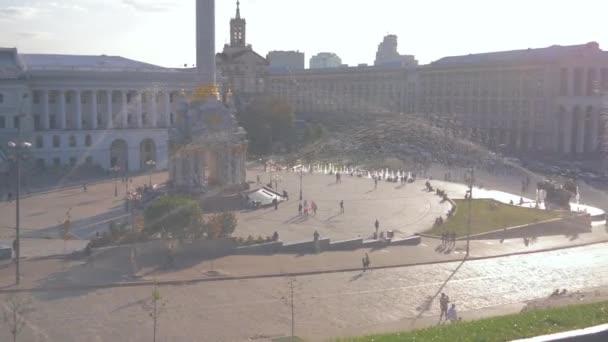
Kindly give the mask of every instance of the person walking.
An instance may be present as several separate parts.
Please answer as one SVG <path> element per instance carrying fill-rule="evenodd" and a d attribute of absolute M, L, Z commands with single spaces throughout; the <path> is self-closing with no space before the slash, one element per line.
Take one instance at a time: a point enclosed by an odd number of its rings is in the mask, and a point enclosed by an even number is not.
<path fill-rule="evenodd" d="M 260 177 L 261 176 L 257 175 L 256 182 L 257 185 L 260 185 L 261 182 Z"/>
<path fill-rule="evenodd" d="M 458 319 L 458 317 L 455 304 L 452 304 L 448 310 L 447 313 L 447 320 L 451 322 L 452 323 L 456 322 Z"/>
<path fill-rule="evenodd" d="M 371 264 L 371 263 L 368 253 L 365 253 L 366 267 L 366 269 L 369 269 Z"/>
<path fill-rule="evenodd" d="M 342 199 L 340 202 L 340 212 L 343 213 L 345 212 L 344 207 L 344 202 Z"/>
<path fill-rule="evenodd" d="M 298 206 L 298 216 L 302 216 L 303 208 L 302 202 L 300 202 Z"/>
<path fill-rule="evenodd" d="M 452 246 L 455 246 L 456 240 L 456 235 L 455 231 L 452 231 L 450 237 L 451 242 Z"/>
<path fill-rule="evenodd" d="M 276 198 L 274 198 L 272 202 L 274 206 L 274 209 L 277 210 L 278 210 L 278 199 Z"/>
<path fill-rule="evenodd" d="M 378 184 L 378 180 L 375 176 L 374 178 L 374 189 L 377 189 Z"/>
<path fill-rule="evenodd" d="M 318 210 L 316 203 L 313 201 L 311 201 L 311 209 L 313 213 L 313 215 L 316 215 L 317 213 L 317 208 Z"/>
<path fill-rule="evenodd" d="M 441 323 L 442 318 L 447 320 L 448 316 L 447 318 L 448 310 L 449 298 L 445 293 L 441 293 L 440 300 L 439 299 L 440 309 L 440 316 L 439 320 Z"/>

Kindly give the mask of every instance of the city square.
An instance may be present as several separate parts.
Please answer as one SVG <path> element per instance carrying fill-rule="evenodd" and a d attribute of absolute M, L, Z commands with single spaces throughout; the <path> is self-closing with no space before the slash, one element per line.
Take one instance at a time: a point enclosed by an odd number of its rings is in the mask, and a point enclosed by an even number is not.
<path fill-rule="evenodd" d="M 424 4 L 340 4 L 290 3 L 297 15 L 288 17 L 275 0 L 258 3 L 179 0 L 171 3 L 133 0 L 92 4 L 22 4 L 12 1 L 0 11 L 0 31 L 7 31 L 7 42 L 0 42 L 0 310 L 3 314 L 0 340 L 27 341 L 373 341 L 377 340 L 502 341 L 596 326 L 587 336 L 608 335 L 608 267 L 608 186 L 608 54 L 584 31 L 563 46 L 547 39 L 525 40 L 538 28 L 538 18 L 518 40 L 491 39 L 502 44 L 465 45 L 470 34 L 456 8 L 444 11 L 459 20 L 443 17 L 433 27 L 420 15 L 392 18 L 389 12 L 427 13 L 437 8 L 409 11 Z M 267 49 L 312 45 L 342 51 L 315 51 L 306 69 L 304 51 Z M 518 29 L 510 23 L 499 24 L 511 9 L 503 6 L 495 25 Z M 420 49 L 420 55 L 399 53 L 399 42 L 409 50 Z M 373 47 L 363 64 L 361 46 Z M 417 43 L 421 24 L 425 26 L 423 46 Z M 356 64 L 341 54 L 352 49 Z M 229 24 L 218 32 L 217 17 Z M 441 45 L 439 38 L 459 45 Z M 528 43 L 536 47 L 513 50 Z M 256 20 L 249 26 L 244 14 Z"/>

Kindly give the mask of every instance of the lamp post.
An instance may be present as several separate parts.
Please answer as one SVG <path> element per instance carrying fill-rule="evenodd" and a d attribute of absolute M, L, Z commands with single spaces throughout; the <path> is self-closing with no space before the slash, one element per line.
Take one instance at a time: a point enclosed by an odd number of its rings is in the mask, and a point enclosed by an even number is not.
<path fill-rule="evenodd" d="M 469 179 L 468 202 L 468 207 L 467 230 L 467 240 L 466 253 L 466 257 L 468 257 L 470 252 L 470 244 L 471 226 L 472 204 L 473 191 L 474 175 L 474 169 L 472 166 L 469 171 Z"/>
<path fill-rule="evenodd" d="M 114 196 L 117 197 L 118 195 L 118 190 L 117 179 L 120 168 L 118 165 L 116 165 L 112 167 L 111 166 L 110 171 L 112 171 L 114 175 L 114 186 L 115 184 L 114 191 Z"/>
<path fill-rule="evenodd" d="M 145 162 L 149 170 L 149 186 L 152 187 L 152 182 L 151 177 L 152 171 L 156 166 L 156 162 L 153 160 L 149 160 Z"/>
<path fill-rule="evenodd" d="M 15 151 L 16 181 L 17 182 L 16 187 L 16 236 L 14 243 L 15 254 L 16 272 L 15 274 L 16 280 L 15 279 L 17 286 L 20 282 L 20 210 L 20 203 L 21 181 L 21 161 L 23 157 L 23 150 L 31 148 L 32 144 L 28 142 L 21 141 L 18 138 L 17 141 L 9 141 L 7 145 Z M 19 127 L 21 126 L 21 122 L 19 122 Z"/>
<path fill-rule="evenodd" d="M 300 181 L 299 198 L 300 201 L 302 201 L 303 197 L 302 187 L 303 173 L 303 167 L 301 167 L 300 170 L 300 175 L 299 173 Z"/>

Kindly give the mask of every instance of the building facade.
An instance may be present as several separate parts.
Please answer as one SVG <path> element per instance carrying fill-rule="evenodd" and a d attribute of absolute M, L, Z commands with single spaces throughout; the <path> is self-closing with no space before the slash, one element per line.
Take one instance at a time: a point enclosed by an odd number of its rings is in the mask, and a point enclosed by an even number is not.
<path fill-rule="evenodd" d="M 270 51 L 267 55 L 266 59 L 267 59 L 269 66 L 269 71 L 274 72 L 301 71 L 305 69 L 305 55 L 303 52 L 295 51 Z"/>
<path fill-rule="evenodd" d="M 342 60 L 337 54 L 329 52 L 321 52 L 316 55 L 312 56 L 310 60 L 310 64 L 309 69 L 317 69 L 336 68 L 342 66 Z"/>
<path fill-rule="evenodd" d="M 21 54 L 15 49 L 0 49 L 0 140 L 4 141 L 15 138 L 20 126 L 22 136 L 33 144 L 32 155 L 38 168 L 90 165 L 97 165 L 104 169 L 117 167 L 124 171 L 138 171 L 146 168 L 146 162 L 152 160 L 158 168 L 167 168 L 167 154 L 168 128 L 172 125 L 177 101 L 184 93 L 183 89 L 192 89 L 195 79 L 193 72 L 164 68 L 115 56 L 92 56 Z"/>
<path fill-rule="evenodd" d="M 299 113 L 367 113 L 372 114 L 390 112 L 412 112 L 414 108 L 415 86 L 411 77 L 416 73 L 407 68 L 385 68 L 361 66 L 323 69 L 309 69 L 295 72 L 281 73 L 269 73 L 267 83 L 267 91 L 274 96 L 287 102 Z"/>
<path fill-rule="evenodd" d="M 420 113 L 433 114 L 440 118 L 446 118 L 457 124 L 454 128 L 468 137 L 474 137 L 491 147 L 502 146 L 512 151 L 553 153 L 557 154 L 593 157 L 600 153 L 605 136 L 605 130 L 602 115 L 608 90 L 608 52 L 602 51 L 597 44 L 592 42 L 584 45 L 564 46 L 469 55 L 444 58 L 418 69 L 417 76 L 416 111 Z"/>
<path fill-rule="evenodd" d="M 268 63 L 266 59 L 254 51 L 251 45 L 247 44 L 246 35 L 246 23 L 245 19 L 241 17 L 240 6 L 240 2 L 237 0 L 236 16 L 230 20 L 230 27 L 231 39 L 230 44 L 225 45 L 222 52 L 216 55 L 216 63 L 221 78 L 220 83 L 224 89 L 230 89 L 236 96 L 237 100 L 246 101 L 249 97 L 264 91 L 264 81 L 267 73 Z"/>

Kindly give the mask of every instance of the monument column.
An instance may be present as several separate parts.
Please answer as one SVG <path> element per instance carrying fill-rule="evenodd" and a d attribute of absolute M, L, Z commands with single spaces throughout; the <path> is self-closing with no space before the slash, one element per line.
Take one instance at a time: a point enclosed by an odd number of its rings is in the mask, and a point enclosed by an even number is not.
<path fill-rule="evenodd" d="M 215 44 L 215 0 L 196 0 L 196 38 L 197 60 L 196 65 L 200 78 L 201 85 L 214 85 L 216 82 L 216 67 Z"/>
<path fill-rule="evenodd" d="M 97 129 L 98 119 L 98 112 L 97 114 L 98 109 L 97 94 L 97 90 L 93 89 L 92 91 L 91 89 L 91 112 L 90 119 L 91 117 L 90 129 Z"/>
<path fill-rule="evenodd" d="M 154 90 L 151 94 L 150 115 L 150 127 L 155 128 L 157 128 L 157 105 L 158 93 Z"/>
<path fill-rule="evenodd" d="M 74 91 L 75 111 L 75 122 L 76 120 L 74 127 L 79 130 L 83 129 L 82 128 L 82 104 L 81 91 L 77 89 Z"/>
<path fill-rule="evenodd" d="M 170 91 L 165 91 L 164 93 L 163 91 L 164 97 L 164 114 L 165 112 L 163 123 L 166 127 L 170 127 L 171 125 L 170 116 L 171 118 L 171 104 L 170 99 L 171 95 Z"/>
<path fill-rule="evenodd" d="M 128 98 L 127 91 L 125 90 L 121 90 L 121 113 L 120 118 L 122 128 L 128 128 L 129 123 L 128 120 Z"/>
<path fill-rule="evenodd" d="M 106 109 L 107 115 L 106 128 L 110 129 L 114 129 L 113 116 L 113 110 L 112 95 L 113 93 L 111 89 L 110 90 L 106 90 Z"/>
<path fill-rule="evenodd" d="M 42 121 L 41 125 L 43 130 L 48 130 L 50 127 L 50 120 L 49 99 L 49 90 L 47 89 L 43 89 L 42 92 L 42 99 L 41 99 L 43 107 Z"/>
<path fill-rule="evenodd" d="M 141 128 L 142 126 L 143 109 L 142 100 L 142 93 L 143 92 L 139 91 L 136 94 L 136 117 L 135 119 L 137 128 Z"/>
<path fill-rule="evenodd" d="M 66 129 L 66 100 L 65 91 L 63 90 L 59 90 L 58 92 L 59 110 L 58 121 L 59 129 L 64 130 Z"/>

